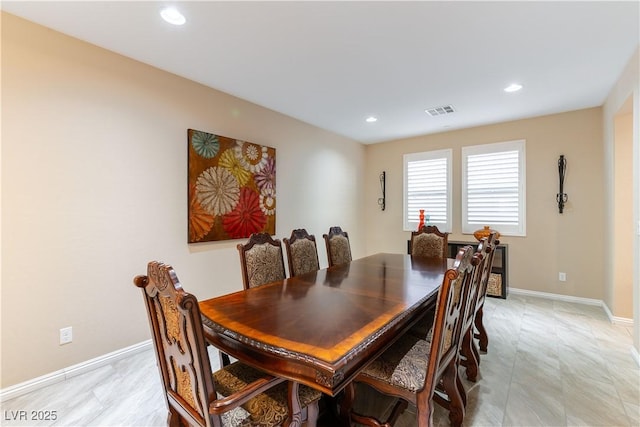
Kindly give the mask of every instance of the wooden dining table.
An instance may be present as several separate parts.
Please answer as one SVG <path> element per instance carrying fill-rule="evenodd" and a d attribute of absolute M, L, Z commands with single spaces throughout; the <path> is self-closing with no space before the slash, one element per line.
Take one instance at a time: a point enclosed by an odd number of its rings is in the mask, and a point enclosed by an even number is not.
<path fill-rule="evenodd" d="M 379 253 L 347 263 L 199 302 L 206 339 L 220 350 L 245 363 L 267 372 L 314 388 L 334 397 L 371 361 L 421 318 L 433 306 L 446 269 L 452 265 L 453 260 L 416 258 L 403 254 Z"/>

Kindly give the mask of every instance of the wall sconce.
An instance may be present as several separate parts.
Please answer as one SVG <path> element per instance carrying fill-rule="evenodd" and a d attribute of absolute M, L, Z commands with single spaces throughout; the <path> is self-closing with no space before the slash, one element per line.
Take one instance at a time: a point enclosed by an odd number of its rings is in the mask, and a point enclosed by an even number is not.
<path fill-rule="evenodd" d="M 567 203 L 568 199 L 568 195 L 564 191 L 564 181 L 567 163 L 564 155 L 560 155 L 558 162 L 559 182 L 559 192 L 556 197 L 558 205 L 559 213 L 562 215 L 565 203 Z"/>
<path fill-rule="evenodd" d="M 378 198 L 378 204 L 383 212 L 385 210 L 386 194 L 386 173 L 384 170 L 380 175 L 379 177 L 382 194 L 382 198 Z"/>

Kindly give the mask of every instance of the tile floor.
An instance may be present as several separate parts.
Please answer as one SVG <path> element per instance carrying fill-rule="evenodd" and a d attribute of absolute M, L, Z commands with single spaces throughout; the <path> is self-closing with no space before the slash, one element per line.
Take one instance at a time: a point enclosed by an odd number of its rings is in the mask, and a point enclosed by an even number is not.
<path fill-rule="evenodd" d="M 488 298 L 485 307 L 485 323 L 490 337 L 488 353 L 481 356 L 480 380 L 474 384 L 464 381 L 468 392 L 468 403 L 464 426 L 640 426 L 640 370 L 630 354 L 632 341 L 630 328 L 610 324 L 603 310 L 597 307 L 513 294 L 506 300 Z M 148 350 L 74 378 L 1 403 L 0 424 L 4 426 L 166 426 L 166 410 L 153 352 Z M 365 388 L 357 403 L 359 411 L 377 410 L 379 416 L 388 411 L 393 401 Z M 14 420 L 24 410 L 30 419 L 33 411 L 56 411 L 56 421 Z M 398 427 L 415 426 L 415 410 L 410 406 L 397 423 Z M 445 427 L 448 423 L 446 411 L 436 405 L 433 425 Z M 212 363 L 218 363 L 218 357 L 211 357 Z"/>

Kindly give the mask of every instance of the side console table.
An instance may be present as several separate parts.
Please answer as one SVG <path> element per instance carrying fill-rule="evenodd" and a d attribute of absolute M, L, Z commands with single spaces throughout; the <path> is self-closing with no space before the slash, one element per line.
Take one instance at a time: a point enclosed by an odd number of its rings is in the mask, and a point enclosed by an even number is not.
<path fill-rule="evenodd" d="M 492 268 L 492 270 L 487 287 L 487 295 L 490 296 L 506 299 L 508 292 L 508 244 L 499 244 L 496 248 Z M 448 241 L 449 257 L 455 257 L 459 249 L 467 245 L 477 246 L 478 242 L 452 241 Z"/>
<path fill-rule="evenodd" d="M 487 287 L 487 295 L 490 296 L 506 299 L 508 292 L 508 244 L 500 244 L 496 247 L 496 251 L 493 262 L 492 270 Z M 465 246 L 470 245 L 476 249 L 478 241 L 448 241 L 448 258 L 455 258 L 459 249 Z M 407 240 L 407 250 L 410 255 L 411 252 L 411 240 Z"/>

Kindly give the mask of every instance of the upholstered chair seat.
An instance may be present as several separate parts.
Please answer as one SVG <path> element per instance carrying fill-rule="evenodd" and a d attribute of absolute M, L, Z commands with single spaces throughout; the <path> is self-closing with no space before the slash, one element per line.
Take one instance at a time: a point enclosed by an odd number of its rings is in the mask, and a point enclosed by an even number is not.
<path fill-rule="evenodd" d="M 243 427 L 248 426 L 273 427 L 282 425 L 288 416 L 287 397 L 288 390 L 286 382 L 280 384 L 262 393 L 251 399 L 242 406 L 224 414 L 222 418 L 224 426 Z M 246 365 L 236 362 L 214 373 L 213 378 L 214 386 L 219 395 L 225 397 L 243 390 L 255 381 L 263 377 L 264 373 L 256 370 Z M 320 392 L 301 384 L 298 391 L 301 406 L 305 407 L 318 402 L 321 396 Z"/>
<path fill-rule="evenodd" d="M 366 376 L 389 385 L 395 388 L 401 388 L 413 393 L 416 392 L 424 387 L 431 343 L 427 341 L 410 334 L 404 334 L 386 351 L 363 370 L 359 375 Z"/>

